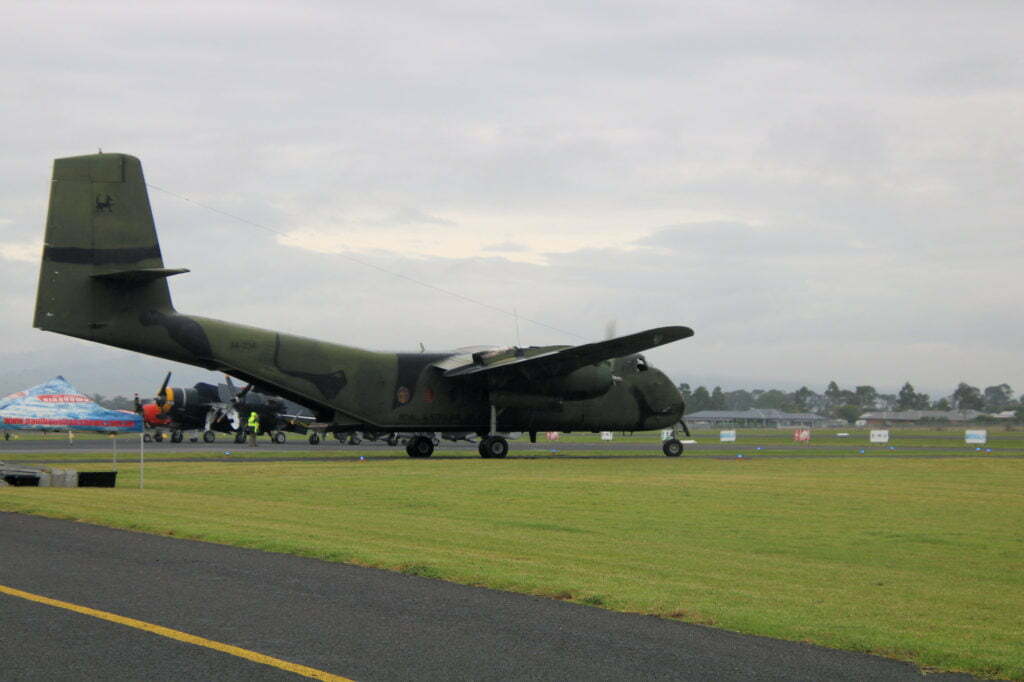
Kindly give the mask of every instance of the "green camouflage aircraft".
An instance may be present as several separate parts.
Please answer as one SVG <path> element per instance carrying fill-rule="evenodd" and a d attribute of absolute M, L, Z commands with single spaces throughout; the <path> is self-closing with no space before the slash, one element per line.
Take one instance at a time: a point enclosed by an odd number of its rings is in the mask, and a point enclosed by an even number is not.
<path fill-rule="evenodd" d="M 434 449 L 433 433 L 477 433 L 481 457 L 498 459 L 508 454 L 508 441 L 500 434 L 515 431 L 528 432 L 534 442 L 539 431 L 651 430 L 682 425 L 683 399 L 671 381 L 661 372 L 649 366 L 638 352 L 692 336 L 691 328 L 668 326 L 579 346 L 516 347 L 489 351 L 438 353 L 390 353 L 376 352 L 178 312 L 173 307 L 166 278 L 189 270 L 164 267 L 140 160 L 127 154 L 101 154 L 55 159 L 34 323 L 35 327 L 230 374 L 244 381 L 308 407 L 336 436 L 354 432 L 411 434 L 406 451 L 412 457 L 429 457 Z M 674 437 L 662 443 L 667 456 L 681 455 L 683 445 Z"/>

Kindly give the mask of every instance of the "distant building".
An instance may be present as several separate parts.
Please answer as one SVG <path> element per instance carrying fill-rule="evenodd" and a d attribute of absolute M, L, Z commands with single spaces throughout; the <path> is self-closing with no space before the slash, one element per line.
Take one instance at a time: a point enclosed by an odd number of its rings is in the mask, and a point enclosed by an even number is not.
<path fill-rule="evenodd" d="M 727 426 L 741 426 L 781 427 L 800 426 L 804 427 L 823 426 L 828 420 L 824 417 L 810 413 L 786 413 L 776 409 L 751 409 L 742 411 L 704 410 L 683 416 L 688 425 Z"/>
<path fill-rule="evenodd" d="M 866 412 L 860 416 L 858 422 L 862 421 L 869 426 L 876 426 L 943 421 L 954 423 L 972 422 L 985 413 L 974 410 L 955 410 L 951 411 L 935 410 L 907 410 L 903 411 L 878 411 Z"/>

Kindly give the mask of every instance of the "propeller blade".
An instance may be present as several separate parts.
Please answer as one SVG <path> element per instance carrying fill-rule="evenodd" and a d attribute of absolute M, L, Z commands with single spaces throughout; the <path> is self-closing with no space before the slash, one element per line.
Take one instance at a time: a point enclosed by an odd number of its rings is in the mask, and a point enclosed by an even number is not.
<path fill-rule="evenodd" d="M 243 388 L 238 394 L 235 399 L 236 401 L 241 402 L 243 401 L 246 394 L 254 388 L 254 384 L 250 383 Z"/>
<path fill-rule="evenodd" d="M 156 404 L 161 407 L 165 404 L 166 400 L 166 390 L 172 373 L 169 371 L 166 376 L 157 394 L 156 399 Z"/>

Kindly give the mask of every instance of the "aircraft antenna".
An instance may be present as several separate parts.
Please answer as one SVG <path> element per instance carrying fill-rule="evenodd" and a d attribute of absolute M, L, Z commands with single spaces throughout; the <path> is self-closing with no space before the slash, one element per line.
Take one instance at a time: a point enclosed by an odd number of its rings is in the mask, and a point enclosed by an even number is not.
<path fill-rule="evenodd" d="M 518 324 L 519 316 L 514 311 L 510 311 L 500 307 L 412 277 L 403 273 L 386 268 L 361 259 L 346 253 L 333 252 L 333 254 L 354 263 L 424 287 L 435 291 L 516 319 L 517 333 L 518 339 Z M 281 237 L 288 237 L 287 233 L 265 225 L 193 200 L 185 196 L 156 185 L 146 182 L 147 187 L 198 207 Z M 587 337 L 534 319 L 522 317 L 524 321 L 577 339 L 588 341 Z"/>

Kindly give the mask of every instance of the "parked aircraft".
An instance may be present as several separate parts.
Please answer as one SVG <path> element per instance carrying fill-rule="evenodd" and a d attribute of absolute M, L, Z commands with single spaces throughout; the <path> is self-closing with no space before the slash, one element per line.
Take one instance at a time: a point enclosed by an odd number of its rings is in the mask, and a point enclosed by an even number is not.
<path fill-rule="evenodd" d="M 55 160 L 34 323 L 35 327 L 223 372 L 308 407 L 330 432 L 397 433 L 471 432 L 480 435 L 479 452 L 484 458 L 506 457 L 509 444 L 502 432 L 524 431 L 534 440 L 538 431 L 650 430 L 676 426 L 683 415 L 683 399 L 671 380 L 644 360 L 641 351 L 692 336 L 693 330 L 684 326 L 666 326 L 580 346 L 519 347 L 462 353 L 382 353 L 176 312 L 166 279 L 188 271 L 164 266 L 140 161 L 125 154 L 96 154 Z M 435 448 L 432 438 L 415 434 L 405 448 L 411 457 L 429 457 Z M 678 456 L 683 450 L 679 440 L 671 437 L 662 444 L 665 455 Z"/>
<path fill-rule="evenodd" d="M 289 406 L 284 399 L 254 391 L 252 383 L 240 390 L 228 378 L 226 384 L 216 385 L 200 382 L 189 388 L 168 386 L 172 372 L 168 372 L 156 396 L 152 401 L 137 405 L 143 416 L 147 427 L 154 431 L 152 438 L 158 442 L 162 441 L 164 432 L 169 432 L 170 442 L 181 443 L 186 431 L 200 431 L 204 442 L 211 443 L 216 440 L 216 432 L 231 434 L 236 443 L 244 442 L 244 425 L 253 410 L 259 415 L 260 433 L 267 433 L 275 443 L 283 443 L 286 439 L 285 431 L 307 432 L 306 425 L 313 420 L 309 415 L 287 414 Z"/>

